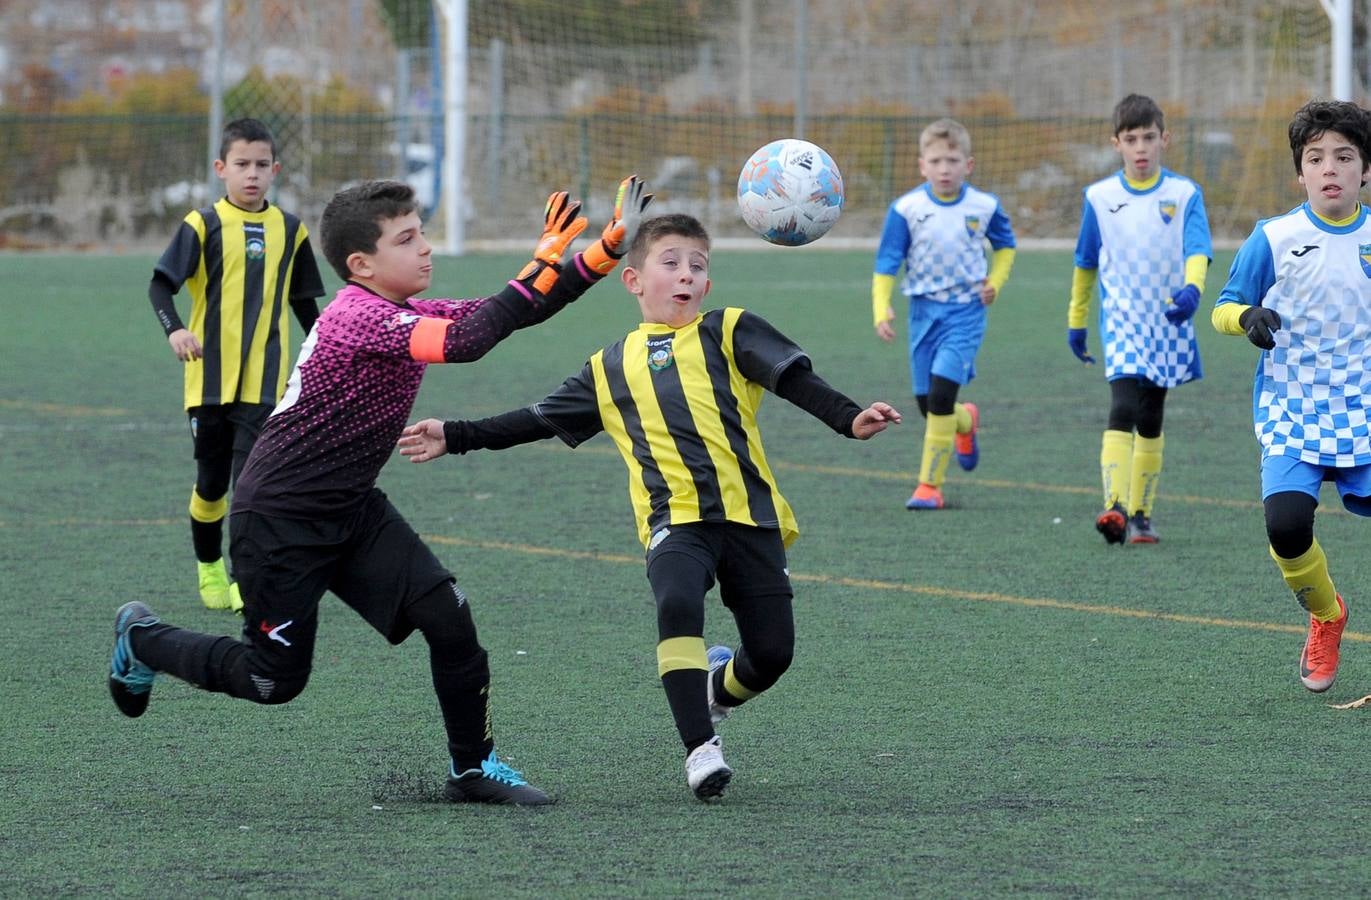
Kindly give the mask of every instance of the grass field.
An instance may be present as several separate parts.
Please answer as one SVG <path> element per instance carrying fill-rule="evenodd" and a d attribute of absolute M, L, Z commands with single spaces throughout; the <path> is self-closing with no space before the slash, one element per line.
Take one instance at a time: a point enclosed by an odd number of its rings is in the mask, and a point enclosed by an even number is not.
<path fill-rule="evenodd" d="M 308 691 L 286 707 L 258 707 L 160 679 L 146 717 L 122 719 L 105 691 L 114 608 L 137 597 L 176 624 L 231 633 L 236 620 L 199 607 L 186 518 L 193 469 L 180 401 L 180 374 L 143 296 L 153 257 L 0 256 L 0 593 L 5 749 L 0 758 L 0 895 L 592 896 L 1355 895 L 1371 881 L 1362 833 L 1369 802 L 1352 777 L 1365 754 L 1371 711 L 1329 708 L 1371 692 L 1371 630 L 1359 630 L 1368 525 L 1342 513 L 1331 492 L 1316 529 L 1352 614 L 1339 681 L 1325 697 L 1307 694 L 1295 673 L 1305 623 L 1266 552 L 1250 413 L 1251 346 L 1200 323 L 1207 378 L 1170 394 L 1156 547 L 1107 547 L 1093 530 L 1107 385 L 1068 354 L 1063 333 L 1069 254 L 1024 252 L 992 320 L 977 379 L 963 394 L 983 409 L 981 467 L 949 475 L 945 512 L 907 513 L 922 430 L 909 390 L 904 346 L 880 344 L 868 324 L 869 253 L 782 252 L 717 254 L 711 303 L 755 309 L 807 348 L 824 378 L 860 400 L 887 399 L 907 414 L 905 424 L 867 443 L 847 441 L 776 397 L 762 409 L 769 456 L 803 530 L 790 555 L 799 636 L 795 664 L 778 685 L 721 727 L 736 777 L 723 803 L 707 807 L 691 798 L 655 668 L 653 612 L 617 456 L 604 435 L 573 453 L 557 441 L 413 467 L 396 457 L 380 482 L 468 591 L 491 663 L 498 750 L 561 802 L 548 810 L 456 808 L 437 801 L 446 758 L 421 641 L 391 648 L 332 596 L 324 600 L 315 671 Z M 630 297 L 606 284 L 545 326 L 517 334 L 476 365 L 431 368 L 414 416 L 490 415 L 540 398 L 638 320 Z M 442 260 L 434 294 L 479 294 L 498 286 L 522 258 Z M 731 642 L 733 623 L 712 596 L 706 639 Z M 1227 268 L 1216 262 L 1209 298 Z"/>

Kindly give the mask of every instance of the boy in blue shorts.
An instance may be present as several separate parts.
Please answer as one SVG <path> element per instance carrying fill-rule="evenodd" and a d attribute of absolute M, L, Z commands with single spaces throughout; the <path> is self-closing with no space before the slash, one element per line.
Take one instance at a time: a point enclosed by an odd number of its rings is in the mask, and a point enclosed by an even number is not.
<path fill-rule="evenodd" d="M 911 374 L 916 401 L 926 423 L 917 487 L 905 505 L 909 509 L 941 509 L 944 505 L 942 486 L 949 459 L 955 454 L 961 469 L 970 470 L 977 466 L 979 412 L 975 403 L 957 403 L 958 390 L 975 378 L 974 360 L 984 338 L 988 306 L 994 302 L 1008 279 L 1015 253 L 1015 239 L 1010 220 L 995 197 L 965 182 L 974 169 L 969 132 L 957 121 L 942 118 L 926 127 L 920 135 L 919 169 L 926 182 L 891 203 L 878 247 L 872 283 L 872 305 L 876 333 L 885 342 L 893 341 L 895 313 L 891 301 L 900 267 L 906 271 L 900 290 L 909 298 L 909 341 Z M 994 250 L 987 265 L 985 242 Z"/>
<path fill-rule="evenodd" d="M 1253 407 L 1255 432 L 1261 448 L 1262 495 L 1270 555 L 1311 622 L 1298 667 L 1302 684 L 1312 692 L 1326 691 L 1336 678 L 1341 637 L 1348 619 L 1347 607 L 1331 581 L 1325 554 L 1312 533 L 1321 482 L 1334 481 L 1345 508 L 1358 515 L 1371 516 L 1371 318 L 1371 221 L 1358 196 L 1371 174 L 1371 125 L 1366 111 L 1347 101 L 1312 101 L 1296 112 L 1288 131 L 1295 168 L 1308 200 L 1288 213 L 1260 222 L 1238 252 L 1212 314 L 1212 323 L 1221 333 L 1243 335 L 1262 350 L 1256 367 Z"/>
<path fill-rule="evenodd" d="M 1148 97 L 1132 94 L 1120 101 L 1113 112 L 1113 147 L 1123 158 L 1123 169 L 1086 188 L 1068 312 L 1068 347 L 1085 364 L 1095 363 L 1086 345 L 1089 306 L 1098 280 L 1100 301 L 1099 323 L 1111 404 L 1100 456 L 1104 509 L 1096 518 L 1096 528 L 1108 543 L 1153 544 L 1159 540 L 1150 520 L 1163 463 L 1163 417 L 1167 390 L 1203 376 L 1192 318 L 1199 302 L 1212 252 L 1203 195 L 1197 183 L 1160 167 L 1162 153 L 1170 140 L 1161 109 Z"/>

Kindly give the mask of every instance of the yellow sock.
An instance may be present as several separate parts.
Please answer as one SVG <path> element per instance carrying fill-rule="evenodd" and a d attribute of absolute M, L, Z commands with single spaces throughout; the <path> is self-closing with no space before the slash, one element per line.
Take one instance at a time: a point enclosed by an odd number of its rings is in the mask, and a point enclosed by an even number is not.
<path fill-rule="evenodd" d="M 1130 514 L 1138 512 L 1148 516 L 1155 502 L 1163 460 L 1164 436 L 1159 434 L 1156 438 L 1135 437 L 1133 444 L 1132 465 L 1128 510 Z"/>
<path fill-rule="evenodd" d="M 1106 430 L 1103 434 L 1100 461 L 1105 509 L 1113 506 L 1116 502 L 1121 503 L 1125 499 L 1124 491 L 1130 487 L 1134 440 L 1132 432 L 1113 430 Z"/>
<path fill-rule="evenodd" d="M 970 413 L 962 402 L 954 405 L 955 431 L 958 434 L 967 434 L 971 431 L 972 425 L 972 419 Z"/>
<path fill-rule="evenodd" d="M 1279 557 L 1272 548 L 1270 553 L 1280 570 L 1287 584 L 1294 593 L 1297 601 L 1315 618 L 1325 622 L 1335 620 L 1342 614 L 1336 599 L 1336 592 L 1328 572 L 1326 556 L 1316 539 L 1308 551 L 1292 560 Z"/>
<path fill-rule="evenodd" d="M 919 482 L 938 487 L 942 485 L 953 449 L 956 426 L 956 415 L 937 415 L 929 414 L 927 418 L 919 477 Z"/>
<path fill-rule="evenodd" d="M 193 486 L 189 508 L 189 514 L 194 521 L 205 523 L 213 523 L 222 520 L 226 515 L 229 503 L 227 494 L 215 501 L 206 501 L 198 494 L 198 490 Z"/>

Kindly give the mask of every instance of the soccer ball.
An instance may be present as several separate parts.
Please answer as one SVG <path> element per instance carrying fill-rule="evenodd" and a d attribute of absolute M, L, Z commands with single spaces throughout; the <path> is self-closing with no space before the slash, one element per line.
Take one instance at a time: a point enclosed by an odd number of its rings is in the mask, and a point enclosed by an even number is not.
<path fill-rule="evenodd" d="M 844 189 L 841 173 L 829 154 L 815 144 L 799 139 L 782 139 L 767 144 L 754 152 L 744 165 L 739 176 L 737 194 L 742 217 L 749 227 L 768 242 L 785 246 L 800 246 L 813 242 L 825 234 L 839 218 L 844 200 Z"/>

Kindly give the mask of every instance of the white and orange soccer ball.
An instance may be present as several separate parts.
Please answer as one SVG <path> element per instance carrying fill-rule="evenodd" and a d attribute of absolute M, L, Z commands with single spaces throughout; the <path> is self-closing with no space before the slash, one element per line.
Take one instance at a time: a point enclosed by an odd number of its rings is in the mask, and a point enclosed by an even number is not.
<path fill-rule="evenodd" d="M 813 242 L 829 231 L 839 217 L 844 201 L 844 189 L 841 173 L 829 154 L 813 143 L 794 138 L 773 141 L 755 151 L 744 165 L 739 176 L 737 194 L 742 217 L 751 229 L 768 242 L 785 246 L 800 246 Z"/>

